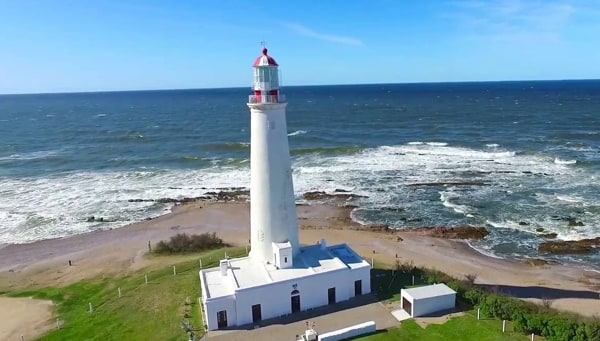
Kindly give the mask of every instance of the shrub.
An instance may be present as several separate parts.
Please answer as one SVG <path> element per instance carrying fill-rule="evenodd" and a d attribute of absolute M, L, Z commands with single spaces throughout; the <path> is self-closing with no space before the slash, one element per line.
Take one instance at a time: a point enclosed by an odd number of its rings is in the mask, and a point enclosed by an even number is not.
<path fill-rule="evenodd" d="M 214 233 L 205 233 L 197 235 L 189 235 L 185 233 L 179 233 L 171 237 L 169 241 L 160 241 L 155 245 L 154 252 L 159 254 L 170 253 L 168 254 L 178 253 L 199 252 L 229 246 L 213 232 Z"/>

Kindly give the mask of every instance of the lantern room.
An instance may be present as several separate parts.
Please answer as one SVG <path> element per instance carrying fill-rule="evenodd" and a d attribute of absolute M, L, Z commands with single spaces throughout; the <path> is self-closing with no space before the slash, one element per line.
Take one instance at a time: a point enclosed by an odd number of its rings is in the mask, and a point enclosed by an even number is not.
<path fill-rule="evenodd" d="M 285 97 L 279 95 L 279 74 L 278 65 L 274 58 L 268 55 L 267 49 L 263 47 L 262 54 L 255 61 L 253 65 L 253 71 L 254 69 L 252 88 L 254 94 L 250 98 L 249 103 L 278 103 L 285 102 Z"/>

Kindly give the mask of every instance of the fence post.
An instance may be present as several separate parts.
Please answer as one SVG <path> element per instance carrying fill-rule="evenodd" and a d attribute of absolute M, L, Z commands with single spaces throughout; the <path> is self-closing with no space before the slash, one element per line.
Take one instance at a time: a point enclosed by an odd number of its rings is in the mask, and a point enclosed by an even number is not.
<path fill-rule="evenodd" d="M 89 313 L 92 313 L 93 311 L 93 307 L 91 302 L 89 302 Z"/>
<path fill-rule="evenodd" d="M 56 320 L 56 323 L 57 329 L 60 329 L 60 321 L 58 317 Z"/>
<path fill-rule="evenodd" d="M 502 328 L 502 332 L 504 333 L 506 328 L 506 320 L 503 320 Z"/>
<path fill-rule="evenodd" d="M 534 341 L 534 335 L 536 334 L 532 333 L 531 336 L 531 341 Z"/>
<path fill-rule="evenodd" d="M 480 308 L 478 308 L 477 311 L 477 320 L 480 320 Z"/>
<path fill-rule="evenodd" d="M 374 258 L 372 258 L 371 261 L 371 267 L 373 270 L 374 266 Z"/>
<path fill-rule="evenodd" d="M 149 275 L 145 274 L 145 284 L 148 284 L 148 276 Z"/>
<path fill-rule="evenodd" d="M 173 266 L 173 275 L 176 276 L 176 266 Z"/>
<path fill-rule="evenodd" d="M 412 279 L 412 284 L 414 287 L 415 283 L 415 278 L 413 274 Z"/>
<path fill-rule="evenodd" d="M 202 260 L 200 257 L 199 262 L 200 269 L 204 268 L 202 266 Z"/>
<path fill-rule="evenodd" d="M 118 297 L 121 298 L 122 296 L 121 289 L 122 288 L 118 287 Z"/>

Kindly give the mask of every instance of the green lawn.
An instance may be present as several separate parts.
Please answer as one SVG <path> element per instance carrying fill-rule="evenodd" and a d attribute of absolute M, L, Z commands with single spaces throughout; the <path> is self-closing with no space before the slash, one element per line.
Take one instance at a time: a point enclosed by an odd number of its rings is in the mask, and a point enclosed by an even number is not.
<path fill-rule="evenodd" d="M 510 321 L 507 321 L 507 333 L 501 333 L 502 321 L 494 319 L 485 319 L 477 321 L 475 314 L 471 311 L 464 316 L 453 318 L 441 325 L 429 325 L 424 329 L 412 320 L 402 322 L 400 327 L 381 333 L 356 339 L 352 341 L 375 341 L 394 340 L 427 341 L 441 340 L 448 341 L 498 341 L 531 340 L 530 336 L 526 336 L 518 332 L 514 332 Z M 535 340 L 543 340 L 543 338 L 536 336 Z"/>
<path fill-rule="evenodd" d="M 144 270 L 123 278 L 84 281 L 62 288 L 49 288 L 26 292 L 12 293 L 8 296 L 32 297 L 43 299 L 51 299 L 57 306 L 57 314 L 62 323 L 62 328 L 43 336 L 41 340 L 187 340 L 182 324 L 188 319 L 197 337 L 204 333 L 199 315 L 198 300 L 200 290 L 198 273 L 200 257 L 204 267 L 217 266 L 226 249 L 228 255 L 238 257 L 245 254 L 245 250 L 229 248 L 212 251 L 199 255 L 192 260 L 176 264 L 177 273 L 174 277 L 172 266 L 148 273 L 148 284 L 145 285 Z M 94 312 L 88 313 L 89 303 L 92 303 Z M 118 297 L 118 287 L 121 287 L 122 298 Z"/>

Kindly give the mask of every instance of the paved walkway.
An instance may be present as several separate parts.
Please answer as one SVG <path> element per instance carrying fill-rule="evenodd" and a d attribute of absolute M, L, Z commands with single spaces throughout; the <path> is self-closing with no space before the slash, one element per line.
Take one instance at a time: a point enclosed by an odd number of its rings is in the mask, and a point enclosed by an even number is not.
<path fill-rule="evenodd" d="M 376 301 L 375 297 L 369 294 L 365 296 L 337 304 L 299 313 L 286 317 L 263 321 L 261 328 L 254 329 L 251 325 L 234 330 L 212 331 L 205 336 L 207 341 L 265 340 L 280 341 L 296 341 L 296 335 L 303 334 L 306 327 L 306 322 L 314 323 L 317 332 L 323 333 L 369 321 L 375 321 L 377 330 L 383 330 L 400 325 L 398 321 L 392 316 L 382 303 Z"/>

